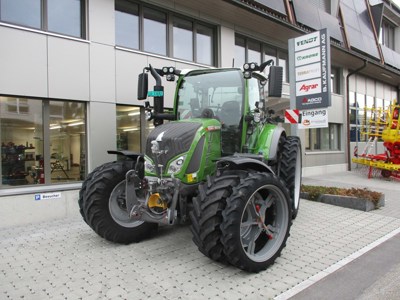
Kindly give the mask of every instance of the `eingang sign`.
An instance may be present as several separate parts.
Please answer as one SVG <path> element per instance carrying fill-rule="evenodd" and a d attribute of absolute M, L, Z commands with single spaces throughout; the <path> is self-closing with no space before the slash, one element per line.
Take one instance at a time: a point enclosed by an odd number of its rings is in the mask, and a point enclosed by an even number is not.
<path fill-rule="evenodd" d="M 294 108 L 302 110 L 327 107 L 331 105 L 331 92 L 330 69 L 330 38 L 326 28 L 294 39 L 289 40 L 290 68 L 291 97 L 295 97 L 295 104 Z"/>

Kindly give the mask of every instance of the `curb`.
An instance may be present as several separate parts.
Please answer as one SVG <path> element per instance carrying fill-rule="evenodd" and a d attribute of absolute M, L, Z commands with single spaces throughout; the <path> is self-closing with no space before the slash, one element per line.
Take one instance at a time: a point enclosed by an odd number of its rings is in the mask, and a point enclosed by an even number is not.
<path fill-rule="evenodd" d="M 301 198 L 313 201 L 349 208 L 363 211 L 367 212 L 385 206 L 385 196 L 383 193 L 378 203 L 375 205 L 371 200 L 367 199 L 349 196 L 345 196 L 328 194 L 322 194 L 316 199 L 311 199 L 308 193 L 303 192 L 300 194 Z"/>

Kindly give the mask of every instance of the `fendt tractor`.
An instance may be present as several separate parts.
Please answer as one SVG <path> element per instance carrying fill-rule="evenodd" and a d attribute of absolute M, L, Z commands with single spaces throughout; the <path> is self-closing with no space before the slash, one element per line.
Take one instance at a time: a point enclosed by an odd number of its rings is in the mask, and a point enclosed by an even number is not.
<path fill-rule="evenodd" d="M 281 97 L 283 69 L 269 61 L 260 65 L 253 63 L 244 63 L 243 70 L 235 68 L 180 70 L 170 67 L 156 69 L 150 65 L 144 68 L 138 79 L 138 100 L 144 100 L 148 97 L 154 97 L 152 107 L 147 100 L 145 106 L 147 118 L 153 121 L 155 128 L 148 136 L 144 155 L 127 151 L 107 151 L 118 156 L 118 161 L 106 163 L 94 169 L 83 183 L 79 196 L 80 211 L 87 224 L 100 236 L 110 241 L 126 244 L 148 238 L 159 225 L 171 225 L 191 222 L 190 228 L 193 235 L 193 241 L 202 253 L 213 260 L 231 264 L 248 272 L 258 272 L 265 269 L 274 262 L 285 246 L 291 225 L 298 212 L 301 180 L 301 145 L 298 137 L 286 135 L 284 128 L 276 124 L 273 109 L 268 109 L 264 94 L 264 87 L 268 84 L 268 97 Z M 164 75 L 167 81 L 177 81 L 173 111 L 164 110 L 164 88 L 161 81 Z M 153 90 L 148 90 L 149 72 L 156 82 Z M 270 69 L 267 76 L 264 71 L 268 65 Z"/>

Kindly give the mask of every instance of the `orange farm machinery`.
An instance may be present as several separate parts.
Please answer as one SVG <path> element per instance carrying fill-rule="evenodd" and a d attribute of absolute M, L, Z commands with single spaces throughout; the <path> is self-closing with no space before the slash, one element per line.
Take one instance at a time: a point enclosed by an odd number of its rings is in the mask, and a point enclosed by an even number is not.
<path fill-rule="evenodd" d="M 399 119 L 400 105 L 393 105 L 384 115 L 383 113 L 384 119 L 376 118 L 370 121 L 369 131 L 365 133 L 369 136 L 368 143 L 361 154 L 358 153 L 358 148 L 355 149 L 352 161 L 355 163 L 368 166 L 369 170 L 368 174 L 371 178 L 373 168 L 381 170 L 381 175 L 386 178 L 392 177 L 393 178 L 400 179 L 400 123 Z M 385 152 L 380 154 L 370 154 L 371 145 L 379 138 L 379 139 L 383 140 L 383 145 L 385 148 Z"/>

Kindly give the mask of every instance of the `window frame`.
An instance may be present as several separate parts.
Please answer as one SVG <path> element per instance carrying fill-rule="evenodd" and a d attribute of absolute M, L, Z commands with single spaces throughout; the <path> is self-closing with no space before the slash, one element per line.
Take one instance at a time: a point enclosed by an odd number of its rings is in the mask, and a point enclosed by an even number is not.
<path fill-rule="evenodd" d="M 25 161 L 31 163 L 35 160 L 36 167 L 43 168 L 43 171 L 34 171 L 35 175 L 35 182 L 15 185 L 12 184 L 8 185 L 0 182 L 0 195 L 6 191 L 19 190 L 27 187 L 32 188 L 33 186 L 41 189 L 51 188 L 57 185 L 63 185 L 80 184 L 88 174 L 88 165 L 87 161 L 88 146 L 87 142 L 88 128 L 87 102 L 83 101 L 67 100 L 62 100 L 50 98 L 23 97 L 12 95 L 4 95 L 0 94 L 0 97 L 12 99 L 16 99 L 15 103 L 16 111 L 4 110 L 5 116 L 23 116 L 22 121 L 29 117 L 29 113 L 18 111 L 19 106 L 24 106 L 24 101 L 35 101 L 36 108 L 41 107 L 40 112 L 41 116 L 40 133 L 41 143 L 37 148 L 33 156 Z M 64 123 L 69 127 L 83 126 L 85 132 L 84 145 L 81 144 L 82 150 L 80 153 L 80 157 L 75 159 L 79 161 L 79 180 L 71 180 L 68 176 L 61 181 L 55 180 L 51 177 L 54 170 L 61 170 L 54 168 L 51 155 L 53 151 L 52 146 L 57 141 L 57 137 L 51 134 L 51 130 L 61 128 L 51 123 L 54 116 L 63 118 L 70 121 Z M 76 123 L 65 118 L 65 115 L 51 115 L 51 108 L 55 103 L 59 103 L 63 105 L 76 103 L 82 105 L 82 111 L 83 123 Z M 27 139 L 25 150 L 34 149 L 32 145 L 32 140 Z M 68 166 L 72 166 L 70 156 L 66 156 L 68 160 Z M 25 139 L 24 142 L 19 141 L 21 147 L 25 145 Z M 0 126 L 1 121 L 4 116 L 0 116 Z M 70 133 L 72 137 L 75 133 Z M 35 113 L 35 109 L 31 113 Z M 42 158 L 38 158 L 39 154 Z M 29 149 L 27 144 L 30 144 Z M 9 105 L 4 103 L 2 105 Z M 69 155 L 73 153 L 71 151 Z M 3 181 L 3 172 L 2 179 Z"/>
<path fill-rule="evenodd" d="M 149 4 L 136 1 L 126 0 L 115 0 L 114 12 L 121 11 L 117 6 L 123 3 L 131 5 L 137 5 L 138 7 L 139 26 L 138 30 L 139 40 L 139 48 L 132 48 L 122 43 L 118 43 L 115 40 L 115 46 L 117 47 L 129 49 L 161 56 L 169 57 L 177 60 L 190 62 L 203 65 L 212 66 L 217 66 L 218 62 L 217 60 L 218 56 L 217 30 L 217 25 L 205 22 L 189 17 Z M 166 55 L 155 52 L 150 52 L 145 50 L 144 43 L 145 36 L 144 35 L 144 11 L 146 9 L 165 14 L 166 16 L 166 38 L 165 42 L 166 50 Z M 177 19 L 192 23 L 192 39 L 191 44 L 193 60 L 188 60 L 183 58 L 175 57 L 174 50 L 174 36 L 173 38 L 174 22 Z M 211 51 L 210 64 L 198 61 L 199 58 L 197 54 L 197 42 L 198 28 L 200 27 L 207 28 L 212 32 L 211 43 Z M 124 13 L 130 13 L 125 10 Z M 117 25 L 115 29 L 117 32 Z"/>
<path fill-rule="evenodd" d="M 35 30 L 38 30 L 54 34 L 75 38 L 82 39 L 86 39 L 87 35 L 87 30 L 86 23 L 87 19 L 86 12 L 87 14 L 86 0 L 80 0 L 80 36 L 77 36 L 64 33 L 51 30 L 49 30 L 48 21 L 49 20 L 48 13 L 48 1 L 52 0 L 40 0 L 40 26 L 39 28 L 26 25 L 16 22 L 11 22 L 1 19 L 1 2 L 4 0 L 0 0 L 0 22 L 3 23 L 18 26 Z"/>
<path fill-rule="evenodd" d="M 396 25 L 389 21 L 389 20 L 385 18 L 382 20 L 381 31 L 380 29 L 379 40 L 380 44 L 384 45 L 385 46 L 390 49 L 395 50 L 395 37 L 396 37 L 395 33 Z"/>
<path fill-rule="evenodd" d="M 235 49 L 237 46 L 237 39 L 244 40 L 245 58 L 245 62 L 249 62 L 249 43 L 256 43 L 260 44 L 261 56 L 260 55 L 261 62 L 266 61 L 266 52 L 269 51 L 275 52 L 274 61 L 274 66 L 280 66 L 279 61 L 282 60 L 286 61 L 283 74 L 284 74 L 283 82 L 289 83 L 289 68 L 288 51 L 284 49 L 266 43 L 246 36 L 239 33 L 235 33 Z M 240 66 L 235 63 L 235 66 L 240 68 L 243 66 Z M 265 72 L 268 72 L 269 69 L 268 66 Z"/>
<path fill-rule="evenodd" d="M 311 152 L 315 153 L 322 152 L 343 152 L 342 134 L 343 136 L 343 124 L 339 123 L 328 123 L 328 127 L 320 128 L 314 128 L 306 129 L 305 138 L 306 136 L 305 147 L 306 152 Z M 324 130 L 327 130 L 329 145 L 329 149 L 322 149 L 323 138 Z M 329 136 L 335 132 L 337 133 L 336 139 L 332 140 Z M 335 149 L 334 144 L 338 145 L 337 149 Z M 319 145 L 318 147 L 315 147 L 315 143 Z"/>

